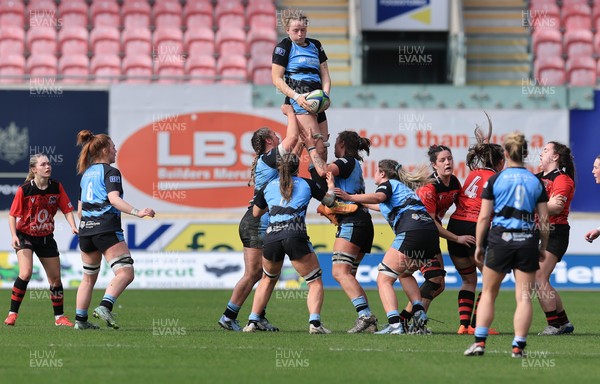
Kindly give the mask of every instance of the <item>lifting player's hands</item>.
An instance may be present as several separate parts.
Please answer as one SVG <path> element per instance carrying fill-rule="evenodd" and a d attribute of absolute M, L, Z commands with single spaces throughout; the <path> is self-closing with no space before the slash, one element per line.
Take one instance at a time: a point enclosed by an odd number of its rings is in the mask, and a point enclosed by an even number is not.
<path fill-rule="evenodd" d="M 334 191 L 335 189 L 335 184 L 334 177 L 332 173 L 333 172 L 327 172 L 326 177 L 328 188 L 329 191 Z"/>
<path fill-rule="evenodd" d="M 456 244 L 457 243 L 462 245 L 466 245 L 467 247 L 471 247 L 471 246 L 476 244 L 476 241 L 474 236 L 470 235 L 459 235 L 461 236 L 457 236 Z"/>
<path fill-rule="evenodd" d="M 281 107 L 281 112 L 285 115 L 287 116 L 295 114 L 293 107 L 292 108 L 291 104 L 282 104 Z"/>

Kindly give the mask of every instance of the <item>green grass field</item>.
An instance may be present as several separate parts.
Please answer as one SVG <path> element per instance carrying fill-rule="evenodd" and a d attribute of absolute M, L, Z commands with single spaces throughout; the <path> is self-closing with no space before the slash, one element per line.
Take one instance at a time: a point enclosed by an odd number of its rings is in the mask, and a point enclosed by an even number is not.
<path fill-rule="evenodd" d="M 98 331 L 78 331 L 53 326 L 50 301 L 39 291 L 24 300 L 16 327 L 2 326 L 0 330 L 0 375 L 2 383 L 188 383 L 317 382 L 332 383 L 369 382 L 448 382 L 452 383 L 485 382 L 595 383 L 600 375 L 600 310 L 600 299 L 597 292 L 565 292 L 561 294 L 576 329 L 573 335 L 547 337 L 535 336 L 545 325 L 543 314 L 536 302 L 532 330 L 528 343 L 529 360 L 512 359 L 509 354 L 512 337 L 513 291 L 502 292 L 497 300 L 495 325 L 502 334 L 488 338 L 486 356 L 463 358 L 462 353 L 473 341 L 473 336 L 457 336 L 456 291 L 447 291 L 432 304 L 429 316 L 444 323 L 431 321 L 429 325 L 435 334 L 429 336 L 407 335 L 394 336 L 344 333 L 354 324 L 355 311 L 341 290 L 327 290 L 322 316 L 325 325 L 334 331 L 332 335 L 308 335 L 308 316 L 302 290 L 291 294 L 274 293 L 268 309 L 268 319 L 283 330 L 278 333 L 243 334 L 223 331 L 217 324 L 231 291 L 128 291 L 120 298 L 114 311 L 121 326 L 119 331 L 103 327 Z M 377 291 L 369 291 L 371 306 L 382 324 L 386 322 Z M 66 291 L 66 311 L 74 321 L 75 291 Z M 240 315 L 241 322 L 246 323 L 250 303 L 246 303 Z M 4 289 L 0 303 L 9 306 L 9 291 Z M 93 303 L 97 303 L 103 292 L 96 291 Z"/>

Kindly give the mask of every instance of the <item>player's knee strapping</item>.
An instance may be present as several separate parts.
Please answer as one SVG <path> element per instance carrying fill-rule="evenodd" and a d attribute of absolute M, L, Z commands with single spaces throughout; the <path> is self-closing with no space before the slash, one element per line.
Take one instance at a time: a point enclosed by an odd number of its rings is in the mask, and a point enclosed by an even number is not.
<path fill-rule="evenodd" d="M 429 280 L 427 280 L 421 285 L 420 290 L 422 298 L 432 300 L 436 296 L 436 292 L 441 288 L 441 284 L 435 283 Z"/>
<path fill-rule="evenodd" d="M 381 262 L 378 267 L 379 274 L 380 273 L 393 278 L 396 279 L 399 277 L 400 273 L 392 269 L 382 262 Z"/>
<path fill-rule="evenodd" d="M 357 255 L 354 255 L 347 253 L 339 251 L 334 251 L 333 253 L 332 260 L 332 264 L 344 264 L 353 265 L 353 264 L 356 259 Z"/>
<path fill-rule="evenodd" d="M 476 272 L 476 267 L 474 264 L 466 268 L 461 269 L 457 269 L 457 272 L 462 276 L 464 276 L 469 275 Z"/>
<path fill-rule="evenodd" d="M 268 272 L 263 268 L 263 273 L 271 280 L 277 280 L 279 278 L 280 274 L 281 273 L 272 274 Z"/>
<path fill-rule="evenodd" d="M 93 264 L 83 263 L 83 270 L 84 274 L 92 275 L 96 275 L 99 273 L 101 264 L 100 263 L 96 264 Z"/>
<path fill-rule="evenodd" d="M 358 268 L 360 263 L 356 261 L 353 261 L 352 266 L 351 273 L 352 275 L 356 275 L 357 271 Z"/>
<path fill-rule="evenodd" d="M 304 279 L 307 283 L 308 284 L 321 278 L 322 274 L 322 270 L 321 268 L 317 268 L 306 275 L 302 277 L 304 278 Z"/>
<path fill-rule="evenodd" d="M 122 268 L 133 268 L 134 259 L 128 254 L 124 254 L 112 260 L 110 266 L 114 273 L 116 274 L 117 271 Z"/>

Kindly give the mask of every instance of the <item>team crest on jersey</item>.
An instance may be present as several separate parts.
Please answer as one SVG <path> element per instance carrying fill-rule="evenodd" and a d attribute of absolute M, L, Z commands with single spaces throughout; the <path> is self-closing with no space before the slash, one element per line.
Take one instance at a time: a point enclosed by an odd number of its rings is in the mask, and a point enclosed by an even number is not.
<path fill-rule="evenodd" d="M 275 50 L 275 54 L 282 56 L 285 56 L 286 50 L 281 47 L 276 47 Z"/>
<path fill-rule="evenodd" d="M 50 196 L 49 199 L 48 204 L 51 205 L 55 205 L 57 202 L 57 196 Z"/>
<path fill-rule="evenodd" d="M 30 201 L 32 205 L 35 201 L 35 197 L 31 197 L 30 200 Z"/>
<path fill-rule="evenodd" d="M 20 129 L 14 122 L 11 122 L 8 127 L 4 129 L 0 127 L 0 159 L 4 160 L 13 165 L 19 161 L 26 159 L 29 154 L 29 139 L 28 128 L 26 127 Z"/>

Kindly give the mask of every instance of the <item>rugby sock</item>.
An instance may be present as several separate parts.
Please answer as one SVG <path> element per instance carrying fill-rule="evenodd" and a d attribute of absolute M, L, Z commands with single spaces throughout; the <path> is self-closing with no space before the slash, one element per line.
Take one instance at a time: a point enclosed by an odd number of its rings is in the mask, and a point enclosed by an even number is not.
<path fill-rule="evenodd" d="M 226 309 L 224 313 L 225 317 L 226 317 L 233 320 L 237 319 L 241 306 L 235 304 L 230 301 L 229 301 L 227 305 Z"/>
<path fill-rule="evenodd" d="M 368 317 L 372 314 L 371 313 L 370 309 L 364 296 L 360 296 L 352 300 L 352 302 L 359 316 L 364 316 Z"/>
<path fill-rule="evenodd" d="M 321 321 L 320 314 L 310 314 L 309 319 L 309 323 L 318 328 L 319 327 L 321 326 Z"/>
<path fill-rule="evenodd" d="M 251 312 L 251 314 L 249 316 L 249 322 L 251 323 L 255 323 L 255 324 L 259 322 L 261 318 L 261 316 L 253 312 Z"/>
<path fill-rule="evenodd" d="M 515 336 L 512 343 L 512 346 L 518 348 L 522 350 L 526 347 L 526 337 L 519 336 Z"/>
<path fill-rule="evenodd" d="M 413 305 L 412 310 L 412 314 L 413 314 L 419 311 L 425 311 L 425 310 L 424 306 L 423 306 L 421 301 L 415 301 L 411 304 Z"/>
<path fill-rule="evenodd" d="M 88 319 L 88 310 L 86 309 L 76 309 L 76 318 L 75 316 L 76 321 L 86 322 Z"/>
<path fill-rule="evenodd" d="M 481 291 L 478 295 L 476 302 L 474 307 L 473 314 L 471 321 L 471 325 L 474 329 L 476 326 L 476 322 L 477 308 L 480 301 L 481 295 L 482 294 Z"/>
<path fill-rule="evenodd" d="M 386 313 L 388 319 L 388 323 L 391 324 L 395 324 L 400 322 L 400 316 L 398 311 L 397 310 L 393 310 Z"/>
<path fill-rule="evenodd" d="M 477 343 L 481 342 L 485 343 L 488 336 L 488 331 L 489 333 L 488 327 L 477 327 L 476 326 L 474 336 L 475 334 L 475 342 Z"/>
<path fill-rule="evenodd" d="M 562 311 L 557 313 L 558 319 L 558 323 L 561 325 L 563 325 L 569 322 L 569 320 L 565 310 Z"/>
<path fill-rule="evenodd" d="M 545 312 L 546 319 L 549 326 L 552 326 L 556 328 L 559 328 L 561 324 L 559 321 L 559 317 L 556 310 L 551 311 Z"/>
<path fill-rule="evenodd" d="M 64 296 L 63 285 L 58 286 L 50 287 L 50 296 L 55 316 L 59 316 L 64 314 Z"/>
<path fill-rule="evenodd" d="M 20 306 L 25 295 L 27 289 L 28 281 L 23 280 L 18 277 L 16 278 L 12 291 L 11 300 L 10 312 L 18 313 Z"/>
<path fill-rule="evenodd" d="M 410 321 L 413 315 L 413 314 L 403 309 L 401 313 L 399 315 L 400 320 L 405 328 L 408 328 L 408 324 Z"/>
<path fill-rule="evenodd" d="M 261 318 L 265 318 L 266 316 L 266 306 L 261 313 L 260 316 Z"/>
<path fill-rule="evenodd" d="M 102 301 L 100 302 L 100 306 L 103 306 L 107 308 L 111 311 L 112 311 L 114 303 L 116 302 L 117 298 L 107 294 L 106 293 L 103 297 Z"/>
<path fill-rule="evenodd" d="M 474 302 L 475 297 L 475 293 L 470 291 L 464 290 L 460 290 L 458 294 L 458 304 L 459 316 L 460 324 L 466 327 L 470 325 Z"/>

